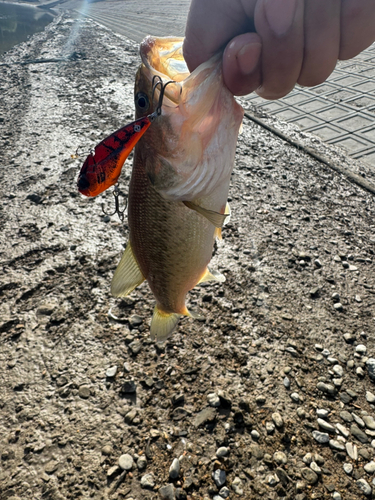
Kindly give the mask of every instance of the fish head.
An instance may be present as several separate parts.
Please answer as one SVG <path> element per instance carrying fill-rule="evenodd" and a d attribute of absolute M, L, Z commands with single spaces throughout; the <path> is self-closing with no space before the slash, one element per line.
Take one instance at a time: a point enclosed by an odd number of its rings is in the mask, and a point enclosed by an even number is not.
<path fill-rule="evenodd" d="M 236 143 L 243 116 L 243 110 L 223 82 L 222 71 L 221 54 L 216 55 L 190 73 L 184 60 L 182 52 L 183 38 L 163 38 L 147 37 L 142 43 L 140 49 L 142 63 L 137 73 L 135 85 L 135 95 L 136 117 L 155 112 L 158 105 L 161 88 L 160 84 L 156 86 L 153 93 L 153 84 L 159 79 L 165 86 L 161 112 L 145 135 L 136 146 L 136 156 L 142 163 L 147 175 L 156 190 L 167 199 L 178 201 L 191 201 L 210 195 L 223 182 L 228 182 L 233 168 Z"/>

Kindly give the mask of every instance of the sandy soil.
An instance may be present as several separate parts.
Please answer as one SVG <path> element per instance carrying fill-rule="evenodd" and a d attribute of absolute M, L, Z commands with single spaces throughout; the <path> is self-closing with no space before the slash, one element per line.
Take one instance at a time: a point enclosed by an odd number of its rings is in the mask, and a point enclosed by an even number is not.
<path fill-rule="evenodd" d="M 175 335 L 161 348 L 149 340 L 149 322 L 155 302 L 145 283 L 123 301 L 110 298 L 110 281 L 127 240 L 127 224 L 101 214 L 102 201 L 109 212 L 114 206 L 111 192 L 91 201 L 78 195 L 75 184 L 81 161 L 69 158 L 79 145 L 87 150 L 133 117 L 133 82 L 139 59 L 136 45 L 89 20 L 77 21 L 64 14 L 42 32 L 0 58 L 1 193 L 0 360 L 0 499 L 203 499 L 241 498 L 246 499 L 353 499 L 372 494 L 374 446 L 374 368 L 370 359 L 375 356 L 374 197 L 247 120 L 239 141 L 230 197 L 232 217 L 215 252 L 212 265 L 226 276 L 226 283 L 196 287 L 189 300 L 204 311 L 204 321 L 181 320 Z M 77 58 L 68 62 L 16 65 L 20 61 L 67 56 L 74 52 Z M 119 183 L 125 197 L 132 165 L 128 160 Z M 328 148 L 318 140 L 292 130 L 301 139 L 326 152 Z M 348 161 L 342 153 L 328 150 L 334 159 Z M 168 471 L 174 459 L 175 478 Z M 363 167 L 362 175 L 373 175 Z"/>

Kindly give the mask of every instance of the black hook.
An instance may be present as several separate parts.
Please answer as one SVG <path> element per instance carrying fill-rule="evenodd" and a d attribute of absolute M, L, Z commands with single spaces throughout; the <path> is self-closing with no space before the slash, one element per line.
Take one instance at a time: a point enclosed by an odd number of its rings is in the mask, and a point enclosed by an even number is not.
<path fill-rule="evenodd" d="M 165 89 L 169 83 L 177 83 L 174 81 L 169 81 L 163 85 L 163 81 L 161 77 L 158 75 L 154 75 L 153 79 L 152 80 L 152 99 L 153 101 L 155 90 L 160 83 L 161 87 L 159 97 L 158 105 L 157 105 L 156 109 L 148 118 L 152 121 L 158 116 L 160 116 L 162 107 L 163 98 L 164 98 Z M 155 82 L 154 84 L 155 80 L 157 80 L 156 83 Z"/>
<path fill-rule="evenodd" d="M 118 216 L 122 223 L 124 220 L 124 214 L 127 207 L 127 203 L 125 201 L 125 206 L 123 210 L 121 212 L 119 205 L 119 196 L 120 192 L 118 183 L 116 184 L 114 188 L 113 194 L 115 198 L 115 211 L 111 214 L 106 213 L 104 210 L 104 204 L 102 204 L 102 210 L 104 214 L 108 216 L 112 216 L 116 214 L 116 212 Z"/>

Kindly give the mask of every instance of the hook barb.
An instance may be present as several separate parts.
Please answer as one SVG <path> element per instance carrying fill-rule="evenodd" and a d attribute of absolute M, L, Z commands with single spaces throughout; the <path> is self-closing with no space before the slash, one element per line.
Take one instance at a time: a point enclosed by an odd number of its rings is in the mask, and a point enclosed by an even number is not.
<path fill-rule="evenodd" d="M 120 192 L 118 183 L 116 184 L 114 188 L 113 194 L 115 198 L 115 209 L 113 213 L 106 213 L 104 209 L 104 204 L 102 204 L 102 211 L 105 215 L 110 216 L 117 214 L 122 223 L 124 220 L 124 214 L 127 207 L 127 202 L 125 202 L 125 206 L 123 210 L 122 211 L 120 210 L 119 201 L 119 196 Z"/>

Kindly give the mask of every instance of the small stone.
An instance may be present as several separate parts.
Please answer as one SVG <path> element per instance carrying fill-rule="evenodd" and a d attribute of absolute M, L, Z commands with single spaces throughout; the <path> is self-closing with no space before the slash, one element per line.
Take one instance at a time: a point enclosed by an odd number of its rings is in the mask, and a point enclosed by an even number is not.
<path fill-rule="evenodd" d="M 323 382 L 318 382 L 317 387 L 317 389 L 321 391 L 322 392 L 332 395 L 336 394 L 337 390 L 332 384 L 327 384 Z"/>
<path fill-rule="evenodd" d="M 353 465 L 350 463 L 345 463 L 343 464 L 343 468 L 345 472 L 345 473 L 349 475 L 352 474 L 353 470 Z"/>
<path fill-rule="evenodd" d="M 278 467 L 275 472 L 277 477 L 280 481 L 285 488 L 289 482 L 289 479 L 284 469 Z"/>
<path fill-rule="evenodd" d="M 232 482 L 231 485 L 232 488 L 235 493 L 240 496 L 243 495 L 243 490 L 241 486 L 242 486 L 242 481 L 239 477 L 235 477 Z"/>
<path fill-rule="evenodd" d="M 211 393 L 207 395 L 207 399 L 208 403 L 211 407 L 219 407 L 220 405 L 220 399 L 217 393 Z"/>
<path fill-rule="evenodd" d="M 283 418 L 282 417 L 280 413 L 276 412 L 275 412 L 273 413 L 272 413 L 271 417 L 274 423 L 277 428 L 282 428 L 284 424 Z"/>
<path fill-rule="evenodd" d="M 158 490 L 159 492 L 159 494 L 162 500 L 175 500 L 175 490 L 173 484 L 169 484 L 162 487 Z"/>
<path fill-rule="evenodd" d="M 259 405 L 264 405 L 266 401 L 266 397 L 263 395 L 258 395 L 255 399 L 256 403 Z"/>
<path fill-rule="evenodd" d="M 334 366 L 332 370 L 333 370 L 333 371 L 338 377 L 342 377 L 344 373 L 344 371 L 342 367 L 342 366 L 337 364 L 337 365 Z"/>
<path fill-rule="evenodd" d="M 290 396 L 292 400 L 296 403 L 300 403 L 303 402 L 303 398 L 297 393 L 295 392 L 290 395 Z"/>
<path fill-rule="evenodd" d="M 106 377 L 111 378 L 112 378 L 116 375 L 117 371 L 117 367 L 116 365 L 111 367 L 106 370 Z"/>
<path fill-rule="evenodd" d="M 283 380 L 284 387 L 287 389 L 290 389 L 291 383 L 289 378 L 287 377 L 286 376 Z"/>
<path fill-rule="evenodd" d="M 356 271 L 358 270 L 357 266 L 352 265 L 350 264 L 348 268 L 350 272 L 351 271 Z"/>
<path fill-rule="evenodd" d="M 372 474 L 375 472 L 375 462 L 373 461 L 372 461 L 368 463 L 364 466 L 364 469 L 367 473 Z"/>
<path fill-rule="evenodd" d="M 229 453 L 229 449 L 226 447 L 219 447 L 216 452 L 216 456 L 219 458 L 221 458 L 226 457 Z"/>
<path fill-rule="evenodd" d="M 331 356 L 328 356 L 327 361 L 332 365 L 336 365 L 338 362 L 339 361 L 335 358 Z"/>
<path fill-rule="evenodd" d="M 347 453 L 352 460 L 357 461 L 358 459 L 358 450 L 356 445 L 352 443 L 349 442 L 345 444 Z"/>
<path fill-rule="evenodd" d="M 368 371 L 369 377 L 373 380 L 375 380 L 375 359 L 373 358 L 369 358 L 366 363 Z"/>
<path fill-rule="evenodd" d="M 347 362 L 347 366 L 349 369 L 353 369 L 354 365 L 355 365 L 354 360 L 350 360 Z"/>
<path fill-rule="evenodd" d="M 333 450 L 338 451 L 345 451 L 345 445 L 341 442 L 337 440 L 330 440 L 329 443 L 330 446 Z"/>
<path fill-rule="evenodd" d="M 357 481 L 357 485 L 364 495 L 369 496 L 372 494 L 372 490 L 370 486 L 366 480 L 362 478 Z"/>
<path fill-rule="evenodd" d="M 129 348 L 134 356 L 135 355 L 136 355 L 141 351 L 142 347 L 142 343 L 138 340 L 134 340 L 129 344 Z"/>
<path fill-rule="evenodd" d="M 309 453 L 306 454 L 303 458 L 304 459 L 302 459 L 305 464 L 310 465 L 313 460 L 313 454 L 309 452 Z"/>
<path fill-rule="evenodd" d="M 141 483 L 141 487 L 145 489 L 153 489 L 155 485 L 155 482 L 154 477 L 152 473 L 149 473 L 142 476 L 140 483 Z"/>
<path fill-rule="evenodd" d="M 318 476 L 314 471 L 309 468 L 302 468 L 301 473 L 306 482 L 311 485 L 315 484 L 318 480 L 319 479 Z"/>
<path fill-rule="evenodd" d="M 317 408 L 316 413 L 319 418 L 327 418 L 329 414 L 329 410 L 323 409 L 318 409 Z"/>
<path fill-rule="evenodd" d="M 352 334 L 350 333 L 345 333 L 343 336 L 345 341 L 348 343 L 352 343 L 354 340 L 354 338 Z"/>
<path fill-rule="evenodd" d="M 368 391 L 366 391 L 366 399 L 370 404 L 374 404 L 375 402 L 375 396 L 372 392 Z"/>
<path fill-rule="evenodd" d="M 196 427 L 198 427 L 207 423 L 207 422 L 211 422 L 215 420 L 216 416 L 216 412 L 214 408 L 210 407 L 208 407 L 199 412 L 196 416 L 194 420 L 193 425 Z"/>
<path fill-rule="evenodd" d="M 145 456 L 143 455 L 142 455 L 138 458 L 137 462 L 137 466 L 138 470 L 144 470 L 147 466 L 147 460 Z"/>
<path fill-rule="evenodd" d="M 131 410 L 125 415 L 125 423 L 128 423 L 126 424 L 131 425 L 136 417 L 137 415 L 137 411 L 135 408 Z"/>
<path fill-rule="evenodd" d="M 106 456 L 110 456 L 113 451 L 112 446 L 110 445 L 107 445 L 103 446 L 103 447 L 101 451 L 102 454 Z"/>
<path fill-rule="evenodd" d="M 278 482 L 279 484 L 279 480 L 277 476 L 273 474 L 270 474 L 267 478 L 267 480 L 266 480 L 269 485 L 269 486 L 274 487 Z"/>
<path fill-rule="evenodd" d="M 224 498 L 224 499 L 228 498 L 230 494 L 230 489 L 225 486 L 221 488 L 219 492 L 220 497 Z"/>
<path fill-rule="evenodd" d="M 287 458 L 286 454 L 280 451 L 276 451 L 273 456 L 273 460 L 279 465 L 283 465 L 287 463 Z"/>
<path fill-rule="evenodd" d="M 361 296 L 357 294 L 356 296 L 355 294 L 355 298 L 356 302 L 361 303 L 362 301 Z"/>
<path fill-rule="evenodd" d="M 365 345 L 361 344 L 360 344 L 356 346 L 355 351 L 360 354 L 362 355 L 366 354 L 367 348 Z"/>
<path fill-rule="evenodd" d="M 360 430 L 358 426 L 354 424 L 352 424 L 350 430 L 353 436 L 355 436 L 362 444 L 368 443 L 368 438 L 365 433 L 361 430 Z"/>
<path fill-rule="evenodd" d="M 343 311 L 343 305 L 339 302 L 336 303 L 332 306 L 338 311 Z"/>
<path fill-rule="evenodd" d="M 357 377 L 358 376 L 362 378 L 365 376 L 365 372 L 362 367 L 357 367 L 356 370 Z"/>
<path fill-rule="evenodd" d="M 111 467 L 107 470 L 107 477 L 110 477 L 117 473 L 120 469 L 119 468 L 117 465 L 115 465 Z"/>
<path fill-rule="evenodd" d="M 257 443 L 252 443 L 249 448 L 249 450 L 251 454 L 251 456 L 257 459 L 258 460 L 262 460 L 264 456 L 264 452 Z"/>
<path fill-rule="evenodd" d="M 256 440 L 258 440 L 260 437 L 260 435 L 258 431 L 254 429 L 251 432 L 251 437 Z"/>
<path fill-rule="evenodd" d="M 340 433 L 346 438 L 348 438 L 350 434 L 350 432 L 346 427 L 339 423 L 337 423 L 336 426 Z"/>
<path fill-rule="evenodd" d="M 345 422 L 349 423 L 353 421 L 353 419 L 352 414 L 345 410 L 341 412 L 340 411 L 340 416 Z"/>
<path fill-rule="evenodd" d="M 132 327 L 136 327 L 141 325 L 143 323 L 143 319 L 139 316 L 135 314 L 133 314 L 129 319 L 129 323 Z"/>
<path fill-rule="evenodd" d="M 88 399 L 90 396 L 90 390 L 89 386 L 85 385 L 81 385 L 83 386 L 80 386 L 78 393 L 81 398 L 84 399 Z"/>
<path fill-rule="evenodd" d="M 332 494 L 332 499 L 335 500 L 342 500 L 342 497 L 340 493 L 336 491 L 335 490 Z"/>
<path fill-rule="evenodd" d="M 327 432 L 331 433 L 335 433 L 336 431 L 335 427 L 324 420 L 320 418 L 318 418 L 317 421 L 318 424 L 321 429 Z"/>
<path fill-rule="evenodd" d="M 275 425 L 271 422 L 266 422 L 265 427 L 266 425 L 266 428 L 267 434 L 272 434 L 275 430 Z"/>
<path fill-rule="evenodd" d="M 324 348 L 323 345 L 319 344 L 315 344 L 314 346 L 316 350 L 320 352 L 323 351 Z"/>
<path fill-rule="evenodd" d="M 297 413 L 298 417 L 302 419 L 305 418 L 306 414 L 306 413 L 303 407 L 298 407 L 297 409 Z"/>
<path fill-rule="evenodd" d="M 124 470 L 129 471 L 133 468 L 134 462 L 132 456 L 128 454 L 124 454 L 119 457 L 119 466 Z"/>
<path fill-rule="evenodd" d="M 368 429 L 375 430 L 375 421 L 373 417 L 368 415 L 364 415 L 366 416 L 363 416 L 363 420 L 365 424 Z"/>
<path fill-rule="evenodd" d="M 327 433 L 323 433 L 319 431 L 313 431 L 312 434 L 314 439 L 320 444 L 325 444 L 329 442 L 330 440 L 329 436 Z"/>
<path fill-rule="evenodd" d="M 172 462 L 172 463 L 169 469 L 169 476 L 171 480 L 174 480 L 178 478 L 180 473 L 180 463 L 178 458 L 175 458 Z"/>
<path fill-rule="evenodd" d="M 121 390 L 122 393 L 125 394 L 131 394 L 136 392 L 136 385 L 134 381 L 135 380 L 126 380 L 123 384 Z"/>
<path fill-rule="evenodd" d="M 322 267 L 321 261 L 319 259 L 315 259 L 314 262 L 315 267 L 319 268 L 318 269 Z"/>
<path fill-rule="evenodd" d="M 214 471 L 212 475 L 214 481 L 217 487 L 220 488 L 225 485 L 226 479 L 226 474 L 224 470 L 218 469 Z"/>
<path fill-rule="evenodd" d="M 321 468 L 319 467 L 315 461 L 312 461 L 310 465 L 310 468 L 319 475 L 322 473 Z"/>

